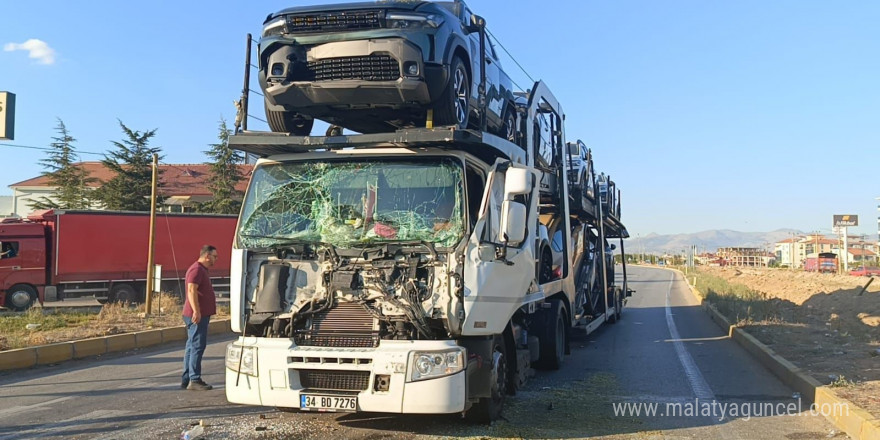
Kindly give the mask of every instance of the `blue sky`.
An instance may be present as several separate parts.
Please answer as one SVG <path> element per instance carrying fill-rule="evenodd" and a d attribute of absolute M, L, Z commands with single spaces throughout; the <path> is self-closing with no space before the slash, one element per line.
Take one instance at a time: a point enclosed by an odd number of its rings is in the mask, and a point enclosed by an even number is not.
<path fill-rule="evenodd" d="M 861 226 L 855 231 L 876 236 L 880 185 L 880 24 L 880 2 L 774 1 L 578 1 L 474 0 L 467 3 L 487 20 L 490 30 L 534 78 L 546 81 L 567 112 L 566 138 L 582 139 L 593 149 L 597 169 L 609 173 L 623 191 L 623 219 L 632 234 L 695 232 L 710 229 L 762 231 L 787 228 L 830 233 L 832 214 L 859 214 Z M 57 117 L 63 120 L 84 152 L 106 152 L 122 136 L 116 118 L 135 130 L 159 129 L 152 145 L 163 147 L 166 163 L 198 163 L 207 160 L 202 152 L 215 140 L 219 118 L 232 122 L 242 82 L 245 33 L 259 34 L 265 15 L 285 7 L 314 3 L 301 1 L 263 1 L 258 4 L 224 1 L 198 4 L 160 0 L 148 3 L 44 0 L 39 2 L 4 2 L 1 7 L 0 48 L 41 39 L 55 53 L 52 64 L 28 57 L 29 50 L 0 50 L 0 89 L 17 94 L 16 140 L 0 143 L 44 147 L 50 143 Z M 11 195 L 10 184 L 39 175 L 45 152 L 0 145 L 0 195 Z M 503 66 L 520 86 L 531 82 L 509 59 Z M 263 118 L 256 95 L 250 113 Z M 251 118 L 250 130 L 266 126 Z M 101 156 L 82 154 L 83 160 L 98 160 Z"/>

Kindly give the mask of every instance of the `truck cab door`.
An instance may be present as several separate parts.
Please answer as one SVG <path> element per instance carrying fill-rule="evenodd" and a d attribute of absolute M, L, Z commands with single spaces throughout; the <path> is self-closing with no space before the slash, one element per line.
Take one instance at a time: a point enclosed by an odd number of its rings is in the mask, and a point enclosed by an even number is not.
<path fill-rule="evenodd" d="M 534 171 L 524 166 L 499 160 L 490 171 L 479 215 L 473 233 L 469 238 L 465 255 L 463 303 L 465 315 L 462 330 L 462 336 L 490 335 L 499 334 L 503 331 L 514 311 L 522 305 L 525 296 L 537 287 L 535 276 L 535 242 L 537 223 L 536 217 L 538 196 L 538 189 Z M 505 239 L 503 215 L 505 210 L 524 217 L 524 232 L 518 237 L 521 241 L 504 243 Z M 527 176 L 527 192 L 510 193 L 511 183 L 507 181 L 509 176 L 516 178 Z"/>

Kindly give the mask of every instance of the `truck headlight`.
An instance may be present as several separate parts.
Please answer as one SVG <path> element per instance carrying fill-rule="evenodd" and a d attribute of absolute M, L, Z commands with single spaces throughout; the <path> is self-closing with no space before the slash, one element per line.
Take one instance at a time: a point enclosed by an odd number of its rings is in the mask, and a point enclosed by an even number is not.
<path fill-rule="evenodd" d="M 464 369 L 464 349 L 456 349 L 452 350 L 424 352 L 413 352 L 411 356 L 409 381 L 415 381 L 435 378 L 454 374 Z"/>
<path fill-rule="evenodd" d="M 432 14 L 405 13 L 397 12 L 389 12 L 386 16 L 386 24 L 388 28 L 408 29 L 438 28 L 444 21 L 442 17 L 438 15 Z"/>
<path fill-rule="evenodd" d="M 262 33 L 262 37 L 265 37 L 277 35 L 282 35 L 286 31 L 287 17 L 285 16 L 279 16 L 268 22 L 264 25 Z"/>
<path fill-rule="evenodd" d="M 226 368 L 236 372 L 253 376 L 257 376 L 256 359 L 257 347 L 242 347 L 231 343 L 227 345 L 225 362 Z"/>

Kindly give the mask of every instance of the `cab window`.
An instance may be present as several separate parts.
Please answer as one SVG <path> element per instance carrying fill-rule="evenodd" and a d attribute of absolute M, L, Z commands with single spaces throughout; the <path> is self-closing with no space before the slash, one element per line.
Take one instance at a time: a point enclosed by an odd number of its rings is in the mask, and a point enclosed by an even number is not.
<path fill-rule="evenodd" d="M 18 254 L 19 242 L 2 242 L 0 245 L 0 259 L 15 258 Z"/>

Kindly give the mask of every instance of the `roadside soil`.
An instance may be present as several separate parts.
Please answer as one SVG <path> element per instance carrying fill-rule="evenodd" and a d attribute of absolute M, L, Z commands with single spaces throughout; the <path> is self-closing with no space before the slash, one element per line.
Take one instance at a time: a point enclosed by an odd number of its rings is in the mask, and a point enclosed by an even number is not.
<path fill-rule="evenodd" d="M 832 386 L 838 394 L 880 418 L 880 280 L 876 279 L 863 294 L 859 294 L 870 278 L 845 275 L 811 273 L 781 269 L 741 267 L 699 267 L 700 272 L 725 279 L 732 284 L 741 284 L 758 293 L 765 319 L 756 320 L 727 316 L 762 342 L 824 384 Z"/>
<path fill-rule="evenodd" d="M 143 317 L 144 305 L 133 307 L 121 303 L 104 305 L 99 313 L 95 314 L 58 312 L 44 315 L 39 308 L 32 308 L 26 313 L 0 316 L 0 351 L 125 333 L 179 326 L 183 325 L 182 318 L 182 305 L 176 297 L 162 294 L 161 298 L 154 299 L 152 315 L 148 317 Z M 228 318 L 228 307 L 218 306 L 218 318 Z"/>

